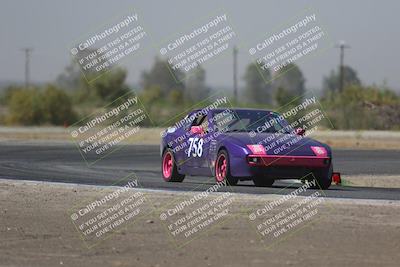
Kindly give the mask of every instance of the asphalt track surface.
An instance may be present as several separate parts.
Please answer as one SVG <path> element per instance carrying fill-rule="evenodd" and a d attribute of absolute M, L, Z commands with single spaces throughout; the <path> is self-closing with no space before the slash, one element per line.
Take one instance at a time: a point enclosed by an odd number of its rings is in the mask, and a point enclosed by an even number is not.
<path fill-rule="evenodd" d="M 98 185 L 118 185 L 117 181 L 130 174 L 136 173 L 142 187 L 152 189 L 162 189 L 182 191 L 196 191 L 205 190 L 214 184 L 213 179 L 206 177 L 186 177 L 182 183 L 166 183 L 161 179 L 159 147 L 155 145 L 147 146 L 126 145 L 89 167 L 88 167 L 74 144 L 34 144 L 6 143 L 2 142 L 0 146 L 0 178 L 9 179 L 43 181 Z M 334 150 L 334 169 L 346 175 L 400 175 L 400 150 Z M 327 197 L 340 198 L 400 200 L 400 189 L 378 188 L 339 186 L 332 185 L 329 190 L 323 191 Z M 228 191 L 252 194 L 287 194 L 301 185 L 278 181 L 274 183 L 273 187 L 267 188 L 255 187 L 251 181 L 245 181 L 236 186 L 223 188 L 219 191 Z"/>

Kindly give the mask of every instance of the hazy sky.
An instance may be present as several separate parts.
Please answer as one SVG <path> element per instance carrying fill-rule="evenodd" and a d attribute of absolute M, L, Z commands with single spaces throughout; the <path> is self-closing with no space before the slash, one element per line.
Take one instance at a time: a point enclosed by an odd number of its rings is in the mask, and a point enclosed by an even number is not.
<path fill-rule="evenodd" d="M 239 42 L 251 44 L 259 40 L 274 28 L 288 20 L 309 6 L 316 11 L 332 40 L 344 40 L 352 47 L 346 51 L 345 63 L 356 69 L 362 81 L 366 84 L 382 84 L 385 79 L 391 88 L 400 91 L 399 55 L 400 27 L 399 19 L 400 1 L 301 1 L 297 0 L 289 1 L 169 1 L 110 1 L 98 0 L 84 1 L 72 0 L 68 1 L 48 0 L 2 0 L 0 11 L 0 81 L 24 81 L 24 57 L 20 49 L 24 47 L 33 47 L 31 80 L 41 82 L 54 80 L 57 76 L 71 60 L 68 46 L 75 40 L 130 8 L 134 8 L 145 23 L 147 33 L 151 41 L 157 43 L 189 25 L 194 25 L 196 21 L 218 10 L 226 12 L 233 21 Z M 306 78 L 306 87 L 315 89 L 321 86 L 322 76 L 328 74 L 333 68 L 337 68 L 339 57 L 338 49 L 332 47 L 320 56 L 301 60 L 299 64 Z M 228 56 L 219 58 L 207 66 L 207 84 L 228 87 L 232 85 L 232 58 Z M 137 83 L 142 70 L 150 68 L 157 51 L 150 48 L 146 54 L 127 60 L 122 64 L 129 70 L 129 82 Z M 239 76 L 243 76 L 244 68 L 251 61 L 247 51 L 241 50 L 239 54 Z"/>

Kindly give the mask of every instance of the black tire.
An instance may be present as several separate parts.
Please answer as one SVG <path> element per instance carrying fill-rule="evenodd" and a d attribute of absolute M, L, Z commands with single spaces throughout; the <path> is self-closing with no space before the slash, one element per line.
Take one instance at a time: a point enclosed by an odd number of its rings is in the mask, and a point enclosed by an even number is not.
<path fill-rule="evenodd" d="M 179 173 L 178 170 L 173 152 L 171 149 L 166 149 L 163 154 L 162 159 L 161 170 L 164 181 L 169 182 L 181 182 L 184 180 L 185 176 L 185 175 Z M 172 162 L 172 166 L 169 173 L 164 172 L 164 161 L 168 154 L 171 156 Z"/>
<path fill-rule="evenodd" d="M 314 188 L 316 189 L 320 189 L 325 190 L 329 188 L 332 182 L 332 175 L 333 169 L 332 162 L 329 167 L 325 168 L 318 169 L 313 171 L 317 184 Z"/>
<path fill-rule="evenodd" d="M 272 186 L 275 180 L 270 178 L 261 176 L 258 176 L 253 178 L 253 183 L 254 183 L 256 187 L 268 187 Z"/>
<path fill-rule="evenodd" d="M 221 150 L 220 150 L 217 156 L 217 159 L 215 164 L 214 173 L 216 181 L 219 182 L 217 176 L 217 167 L 218 161 L 222 155 L 225 157 L 227 166 L 226 167 L 226 174 L 224 178 L 227 182 L 228 185 L 237 185 L 237 184 L 239 180 L 237 177 L 232 176 L 230 169 L 230 164 L 229 155 L 227 151 L 223 149 Z"/>

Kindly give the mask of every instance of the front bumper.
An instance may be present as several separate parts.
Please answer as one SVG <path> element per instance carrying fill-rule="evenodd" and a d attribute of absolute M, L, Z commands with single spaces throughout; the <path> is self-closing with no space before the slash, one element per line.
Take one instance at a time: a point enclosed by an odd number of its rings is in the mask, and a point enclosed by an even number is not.
<path fill-rule="evenodd" d="M 331 161 L 330 157 L 308 156 L 300 156 L 278 155 L 255 155 L 251 154 L 246 157 L 247 162 L 249 166 L 266 167 L 272 166 L 284 167 L 282 166 L 293 167 L 316 168 L 321 168 L 328 167 Z"/>

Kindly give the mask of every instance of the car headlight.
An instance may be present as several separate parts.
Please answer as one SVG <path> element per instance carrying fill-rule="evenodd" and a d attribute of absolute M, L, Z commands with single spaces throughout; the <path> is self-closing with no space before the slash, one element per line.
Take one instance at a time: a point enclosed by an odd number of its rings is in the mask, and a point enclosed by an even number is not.
<path fill-rule="evenodd" d="M 317 157 L 327 157 L 328 154 L 327 151 L 325 147 L 317 146 L 312 146 L 310 147 L 311 149 Z"/>
<path fill-rule="evenodd" d="M 247 148 L 253 153 L 251 154 L 260 155 L 266 155 L 266 152 L 265 147 L 259 144 L 255 144 L 251 145 L 247 145 Z"/>

